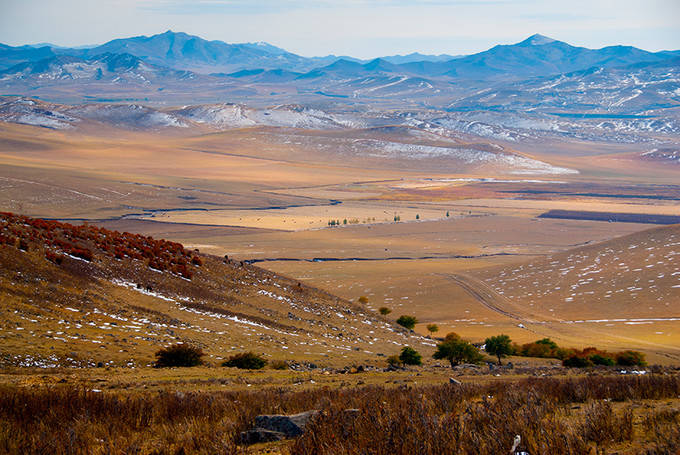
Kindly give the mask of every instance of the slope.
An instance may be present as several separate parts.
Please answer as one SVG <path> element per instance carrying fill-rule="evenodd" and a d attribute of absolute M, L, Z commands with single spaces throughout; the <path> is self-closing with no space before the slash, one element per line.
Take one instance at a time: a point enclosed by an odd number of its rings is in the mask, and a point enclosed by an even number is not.
<path fill-rule="evenodd" d="M 213 363 L 233 353 L 251 350 L 264 353 L 267 357 L 329 365 L 345 365 L 351 361 L 376 361 L 380 353 L 390 354 L 406 343 L 423 349 L 425 339 L 392 325 L 361 307 L 321 291 L 252 266 L 187 250 L 180 244 L 138 235 L 117 232 L 91 226 L 78 226 L 2 213 L 0 217 L 0 363 L 4 366 L 141 366 L 149 364 L 159 347 L 177 342 L 191 343 L 202 347 Z"/>

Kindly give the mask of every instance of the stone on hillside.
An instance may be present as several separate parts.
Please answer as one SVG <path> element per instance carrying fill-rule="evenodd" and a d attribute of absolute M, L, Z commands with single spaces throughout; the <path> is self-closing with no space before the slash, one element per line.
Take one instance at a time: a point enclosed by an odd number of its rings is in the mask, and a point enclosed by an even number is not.
<path fill-rule="evenodd" d="M 285 435 L 285 437 L 296 437 L 304 433 L 306 426 L 311 418 L 319 412 L 315 410 L 313 410 L 291 415 L 260 415 L 255 418 L 255 423 L 256 429 L 262 429 L 281 433 Z"/>

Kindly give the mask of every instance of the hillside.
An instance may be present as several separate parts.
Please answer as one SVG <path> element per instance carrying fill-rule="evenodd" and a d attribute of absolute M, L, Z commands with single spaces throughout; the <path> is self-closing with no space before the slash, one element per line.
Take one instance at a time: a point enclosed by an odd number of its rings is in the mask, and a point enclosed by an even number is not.
<path fill-rule="evenodd" d="M 233 353 L 251 350 L 263 353 L 269 358 L 327 365 L 345 365 L 355 362 L 371 362 L 379 360 L 378 354 L 391 354 L 407 344 L 421 348 L 427 340 L 395 327 L 361 307 L 300 283 L 246 264 L 186 250 L 181 244 L 128 233 L 121 233 L 87 225 L 79 226 L 3 213 L 0 217 L 0 363 L 4 366 L 145 366 L 153 360 L 153 353 L 159 348 L 179 341 L 201 346 L 214 363 Z"/>
<path fill-rule="evenodd" d="M 522 308 L 523 312 L 533 319 L 557 320 L 580 323 L 587 322 L 623 322 L 629 325 L 647 324 L 680 318 L 680 224 L 643 231 L 608 241 L 555 254 L 523 264 L 488 271 L 485 276 L 485 282 L 504 298 Z"/>

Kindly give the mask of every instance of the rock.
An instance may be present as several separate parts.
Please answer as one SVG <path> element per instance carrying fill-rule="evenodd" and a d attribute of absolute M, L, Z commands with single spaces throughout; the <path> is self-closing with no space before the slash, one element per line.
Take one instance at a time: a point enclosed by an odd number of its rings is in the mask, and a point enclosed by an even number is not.
<path fill-rule="evenodd" d="M 449 383 L 452 384 L 459 385 L 463 384 L 461 382 L 454 378 L 450 377 L 449 379 Z"/>
<path fill-rule="evenodd" d="M 285 434 L 280 432 L 274 431 L 258 428 L 241 433 L 240 436 L 241 443 L 246 444 L 252 444 L 282 440 L 286 438 Z"/>
<path fill-rule="evenodd" d="M 317 410 L 313 410 L 291 415 L 260 415 L 255 418 L 256 431 L 262 429 L 281 433 L 285 435 L 285 437 L 296 437 L 304 433 L 305 427 L 311 418 L 319 412 Z"/>

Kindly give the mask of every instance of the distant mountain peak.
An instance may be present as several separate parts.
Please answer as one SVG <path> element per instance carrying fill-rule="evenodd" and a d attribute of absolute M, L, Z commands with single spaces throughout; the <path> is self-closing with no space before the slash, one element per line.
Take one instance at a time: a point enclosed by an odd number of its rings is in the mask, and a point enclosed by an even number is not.
<path fill-rule="evenodd" d="M 535 34 L 518 44 L 531 45 L 543 45 L 551 43 L 558 41 L 552 38 L 539 34 Z"/>

